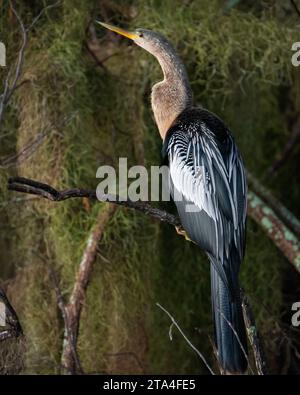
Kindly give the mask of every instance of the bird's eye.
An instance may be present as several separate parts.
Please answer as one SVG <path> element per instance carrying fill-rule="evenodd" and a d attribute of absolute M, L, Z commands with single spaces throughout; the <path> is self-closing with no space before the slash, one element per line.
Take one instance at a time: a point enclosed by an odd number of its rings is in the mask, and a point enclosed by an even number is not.
<path fill-rule="evenodd" d="M 139 33 L 139 37 L 143 37 L 143 33 Z"/>

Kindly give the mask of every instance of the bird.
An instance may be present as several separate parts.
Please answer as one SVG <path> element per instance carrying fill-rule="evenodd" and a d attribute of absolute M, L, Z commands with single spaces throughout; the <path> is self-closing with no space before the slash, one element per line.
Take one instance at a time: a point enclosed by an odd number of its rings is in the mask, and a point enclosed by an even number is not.
<path fill-rule="evenodd" d="M 222 119 L 202 106 L 194 104 L 193 95 L 186 68 L 171 42 L 161 34 L 141 27 L 131 32 L 103 22 L 97 21 L 103 27 L 128 38 L 155 57 L 161 66 L 164 79 L 152 86 L 151 105 L 157 127 L 162 140 L 162 158 L 169 168 L 171 194 L 176 206 L 182 226 L 188 238 L 205 252 L 210 262 L 211 299 L 215 349 L 221 374 L 245 374 L 248 364 L 247 339 L 240 294 L 239 277 L 240 268 L 245 254 L 247 198 L 247 182 L 242 158 L 231 132 Z"/>

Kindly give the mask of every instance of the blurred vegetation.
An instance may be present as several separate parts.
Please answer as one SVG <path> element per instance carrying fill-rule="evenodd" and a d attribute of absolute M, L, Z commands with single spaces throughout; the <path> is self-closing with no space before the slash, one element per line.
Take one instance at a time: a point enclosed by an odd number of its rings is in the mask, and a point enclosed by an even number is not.
<path fill-rule="evenodd" d="M 299 18 L 282 2 L 243 1 L 226 8 L 226 1 L 216 0 L 189 1 L 169 0 L 79 1 L 63 0 L 59 5 L 47 10 L 30 32 L 22 73 L 21 81 L 26 81 L 15 93 L 1 125 L 0 156 L 4 157 L 16 153 L 31 139 L 47 128 L 47 137 L 31 158 L 10 169 L 0 169 L 0 219 L 2 231 L 0 237 L 0 275 L 7 284 L 11 300 L 20 317 L 27 339 L 23 373 L 59 373 L 63 327 L 47 265 L 54 265 L 60 276 L 62 293 L 68 296 L 90 230 L 102 204 L 87 205 L 80 199 L 58 203 L 36 200 L 10 201 L 16 197 L 6 190 L 7 177 L 16 174 L 50 183 L 58 187 L 97 187 L 96 170 L 102 164 L 118 164 L 118 157 L 128 157 L 128 165 L 145 162 L 146 166 L 160 164 L 161 142 L 152 118 L 149 99 L 151 85 L 161 77 L 159 66 L 151 56 L 122 38 L 93 27 L 92 22 L 96 17 L 124 27 L 143 27 L 160 31 L 174 43 L 187 67 L 196 101 L 222 117 L 233 131 L 248 168 L 260 179 L 289 137 L 289 117 L 300 111 L 300 71 L 291 65 L 291 44 L 299 39 Z M 159 302 L 172 313 L 187 335 L 214 366 L 215 362 L 209 338 L 212 334 L 209 269 L 207 258 L 194 246 L 186 242 L 167 225 L 159 224 L 140 214 L 120 208 L 112 220 L 101 243 L 81 322 L 79 340 L 79 353 L 85 372 L 140 373 L 144 371 L 156 373 L 204 373 L 205 369 L 181 336 L 175 332 L 171 343 L 168 336 L 169 320 L 154 304 Z M 277 351 L 285 329 L 281 314 L 288 309 L 282 291 L 287 277 L 297 275 L 259 228 L 249 220 L 247 239 L 247 252 L 241 275 L 241 282 L 251 300 L 262 335 L 272 372 L 280 371 L 283 357 Z M 276 177 L 263 182 L 296 214 L 300 216 L 299 157 L 297 152 Z M 19 26 L 6 0 L 1 3 L 0 24 L 2 41 L 7 42 L 8 64 L 15 60 L 20 43 Z M 44 6 L 53 1 L 16 1 L 16 7 L 27 26 Z M 96 63 L 87 46 L 103 61 Z M 1 83 L 6 70 L 0 70 Z"/>

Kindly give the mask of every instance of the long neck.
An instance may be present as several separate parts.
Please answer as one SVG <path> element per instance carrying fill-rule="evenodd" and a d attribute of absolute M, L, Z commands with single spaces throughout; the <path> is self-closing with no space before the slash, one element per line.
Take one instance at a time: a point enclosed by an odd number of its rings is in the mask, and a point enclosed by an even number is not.
<path fill-rule="evenodd" d="M 172 46 L 168 42 L 168 45 L 155 51 L 153 54 L 159 62 L 165 78 L 160 82 L 153 86 L 152 90 L 151 101 L 153 113 L 162 139 L 164 139 L 168 130 L 174 121 L 183 110 L 192 104 L 192 93 L 185 68 L 181 60 L 176 53 Z"/>

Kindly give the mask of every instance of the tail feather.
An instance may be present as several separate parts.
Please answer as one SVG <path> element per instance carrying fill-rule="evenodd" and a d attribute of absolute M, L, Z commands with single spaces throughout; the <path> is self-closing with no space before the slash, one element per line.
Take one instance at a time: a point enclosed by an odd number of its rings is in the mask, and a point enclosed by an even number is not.
<path fill-rule="evenodd" d="M 212 308 L 214 323 L 215 340 L 219 362 L 223 371 L 227 373 L 243 373 L 247 368 L 247 344 L 245 326 L 243 318 L 241 303 L 238 291 L 234 297 L 230 294 L 228 287 L 224 283 L 215 269 L 213 264 L 211 262 L 211 288 Z"/>

